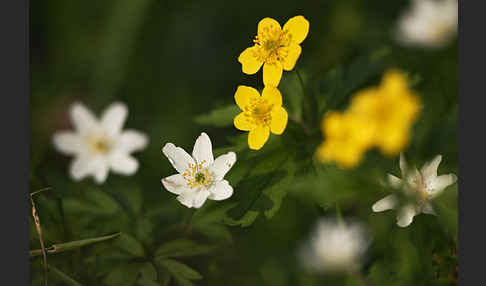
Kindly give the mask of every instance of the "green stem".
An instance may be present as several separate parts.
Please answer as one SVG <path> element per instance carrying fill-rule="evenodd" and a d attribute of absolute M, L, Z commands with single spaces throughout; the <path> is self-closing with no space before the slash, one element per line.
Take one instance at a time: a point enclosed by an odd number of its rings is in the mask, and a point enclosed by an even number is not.
<path fill-rule="evenodd" d="M 371 286 L 371 284 L 364 276 L 360 271 L 356 271 L 351 274 L 356 278 L 356 279 L 360 281 L 360 283 L 364 286 Z"/>
<path fill-rule="evenodd" d="M 189 235 L 191 230 L 192 222 L 192 221 L 197 210 L 198 209 L 190 209 L 190 212 L 186 217 L 184 221 L 183 230 L 183 234 L 185 235 Z"/>
<path fill-rule="evenodd" d="M 338 202 L 336 202 L 336 215 L 338 223 L 340 226 L 344 225 L 344 222 L 343 221 L 341 209 Z"/>
<path fill-rule="evenodd" d="M 296 67 L 295 70 L 297 76 L 302 90 L 303 102 L 303 109 L 304 117 L 308 118 L 307 119 L 307 121 L 309 121 L 309 117 L 311 114 L 311 106 L 310 97 L 307 95 L 305 85 L 302 77 L 299 70 Z"/>

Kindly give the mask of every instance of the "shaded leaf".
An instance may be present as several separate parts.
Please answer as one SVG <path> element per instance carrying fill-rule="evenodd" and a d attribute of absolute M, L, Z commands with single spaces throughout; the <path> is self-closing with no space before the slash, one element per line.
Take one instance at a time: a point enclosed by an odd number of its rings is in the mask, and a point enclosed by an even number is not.
<path fill-rule="evenodd" d="M 231 126 L 233 124 L 233 120 L 236 115 L 241 112 L 240 108 L 235 104 L 227 106 L 218 108 L 211 111 L 210 113 L 201 115 L 198 116 L 194 119 L 196 123 L 204 125 L 209 125 L 219 127 Z"/>

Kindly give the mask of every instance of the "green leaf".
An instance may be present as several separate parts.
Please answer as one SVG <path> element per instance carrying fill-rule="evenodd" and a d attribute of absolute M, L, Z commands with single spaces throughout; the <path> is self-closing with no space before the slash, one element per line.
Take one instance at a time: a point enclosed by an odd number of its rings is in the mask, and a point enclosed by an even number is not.
<path fill-rule="evenodd" d="M 142 277 L 148 280 L 155 280 L 156 278 L 156 271 L 154 267 L 149 263 L 123 263 L 114 268 L 105 278 L 103 282 L 108 285 L 119 286 L 130 286 L 134 285 L 138 277 Z M 147 266 L 148 268 L 152 267 L 152 274 L 150 278 L 143 276 L 148 276 L 143 274 L 144 271 L 147 271 Z M 155 279 L 149 279 L 154 277 Z"/>
<path fill-rule="evenodd" d="M 113 215 L 120 211 L 121 209 L 118 203 L 109 195 L 99 189 L 94 189 L 88 188 L 81 193 L 79 198 L 68 198 L 64 200 L 64 208 L 72 214 L 86 215 L 85 214 L 109 216 L 109 215 Z"/>
<path fill-rule="evenodd" d="M 175 260 L 169 259 L 160 259 L 162 260 L 157 260 L 158 264 L 164 269 L 169 272 L 176 282 L 180 285 L 193 285 L 189 280 L 198 280 L 203 278 L 198 272 L 186 265 L 182 263 Z"/>
<path fill-rule="evenodd" d="M 232 126 L 234 117 L 240 113 L 241 111 L 237 105 L 234 104 L 232 105 L 218 108 L 211 111 L 210 113 L 201 115 L 194 118 L 195 122 L 202 125 L 208 125 L 217 127 L 221 127 Z"/>
<path fill-rule="evenodd" d="M 47 249 L 47 254 L 54 254 L 63 252 L 79 248 L 88 245 L 99 242 L 108 240 L 120 236 L 121 233 L 116 233 L 114 234 L 101 237 L 87 239 L 52 245 L 52 246 Z M 42 255 L 42 250 L 40 249 L 36 249 L 38 250 L 33 250 L 29 252 L 29 256 L 32 257 Z"/>
<path fill-rule="evenodd" d="M 119 249 L 124 251 L 136 257 L 142 257 L 144 256 L 144 252 L 143 245 L 136 239 L 130 235 L 125 233 L 122 233 L 119 239 L 115 242 L 115 247 L 116 245 Z"/>
<path fill-rule="evenodd" d="M 194 256 L 204 254 L 210 252 L 212 249 L 212 247 L 200 244 L 188 239 L 183 238 L 168 242 L 163 244 L 156 250 L 155 255 L 157 257 L 183 257 Z"/>
<path fill-rule="evenodd" d="M 49 265 L 49 273 L 52 273 L 56 280 L 59 280 L 65 283 L 65 285 L 72 286 L 81 286 L 83 285 L 73 279 L 57 268 L 52 265 Z"/>
<path fill-rule="evenodd" d="M 370 54 L 359 57 L 346 67 L 338 66 L 330 70 L 324 77 L 320 84 L 320 94 L 317 98 L 318 111 L 321 116 L 326 110 L 342 108 L 349 96 L 359 88 L 365 87 L 363 85 L 381 72 L 382 72 L 391 50 L 385 47 Z"/>
<path fill-rule="evenodd" d="M 238 201 L 239 204 L 227 211 L 227 216 L 224 221 L 230 225 L 235 225 L 248 226 L 257 218 L 259 213 L 268 211 L 267 216 L 269 219 L 277 211 L 286 192 L 278 190 L 279 186 L 283 186 L 282 181 L 291 174 L 283 168 L 290 157 L 289 154 L 282 149 L 277 149 L 255 158 L 259 160 L 251 170 L 249 175 L 238 184 L 235 189 L 234 199 Z M 275 202 L 270 198 L 275 198 Z"/>

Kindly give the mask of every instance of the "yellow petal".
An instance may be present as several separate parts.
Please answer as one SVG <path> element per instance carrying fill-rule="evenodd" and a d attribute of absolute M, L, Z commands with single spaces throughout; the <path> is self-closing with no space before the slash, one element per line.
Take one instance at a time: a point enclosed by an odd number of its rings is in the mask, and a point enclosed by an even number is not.
<path fill-rule="evenodd" d="M 280 92 L 276 87 L 270 86 L 265 86 L 262 92 L 262 99 L 265 99 L 268 103 L 273 105 L 274 107 L 278 107 L 282 105 L 282 96 Z"/>
<path fill-rule="evenodd" d="M 246 106 L 248 106 L 252 100 L 257 100 L 260 96 L 259 92 L 255 89 L 251 87 L 247 86 L 239 85 L 241 86 L 238 86 L 237 90 L 234 96 L 237 104 L 240 108 L 242 110 L 244 110 Z"/>
<path fill-rule="evenodd" d="M 250 131 L 248 136 L 248 140 L 249 148 L 254 150 L 258 150 L 261 149 L 268 139 L 270 134 L 270 128 L 265 126 L 260 126 Z"/>
<path fill-rule="evenodd" d="M 392 69 L 388 71 L 387 71 L 383 77 L 382 81 L 381 86 L 385 92 L 392 95 L 396 93 L 404 92 L 408 90 L 408 84 L 407 79 L 404 74 L 400 71 L 396 69 Z"/>
<path fill-rule="evenodd" d="M 397 154 L 404 149 L 409 142 L 409 137 L 407 128 L 396 128 L 385 130 L 381 135 L 377 142 L 379 147 L 383 153 L 389 156 L 393 156 Z"/>
<path fill-rule="evenodd" d="M 265 86 L 272 86 L 276 87 L 279 83 L 282 76 L 283 70 L 281 65 L 278 61 L 274 63 L 265 63 L 263 67 L 263 81 Z"/>
<path fill-rule="evenodd" d="M 238 129 L 244 131 L 249 131 L 257 127 L 253 124 L 245 114 L 244 112 L 239 113 L 234 119 L 234 126 Z"/>
<path fill-rule="evenodd" d="M 277 107 L 272 110 L 271 115 L 272 119 L 271 124 L 271 133 L 279 135 L 283 133 L 286 127 L 288 119 L 288 115 L 286 111 L 283 107 Z"/>
<path fill-rule="evenodd" d="M 263 19 L 258 23 L 258 37 L 260 40 L 264 40 L 268 38 L 269 36 L 273 38 L 272 36 L 277 35 L 281 33 L 281 27 L 279 23 L 275 20 L 271 18 L 267 17 Z"/>
<path fill-rule="evenodd" d="M 291 38 L 291 42 L 296 44 L 300 44 L 306 37 L 309 31 L 309 21 L 307 20 L 302 16 L 297 16 L 293 17 L 287 21 L 283 28 L 284 32 L 287 31 L 289 34 Z"/>
<path fill-rule="evenodd" d="M 283 51 L 286 56 L 282 58 L 282 63 L 283 69 L 287 70 L 288 71 L 293 69 L 301 53 L 301 47 L 297 44 L 293 44 L 283 49 Z"/>
<path fill-rule="evenodd" d="M 259 70 L 263 63 L 263 61 L 259 56 L 259 51 L 260 47 L 254 46 L 246 49 L 242 52 L 238 58 L 238 60 L 242 65 L 242 69 L 243 73 L 248 74 L 254 74 Z"/>

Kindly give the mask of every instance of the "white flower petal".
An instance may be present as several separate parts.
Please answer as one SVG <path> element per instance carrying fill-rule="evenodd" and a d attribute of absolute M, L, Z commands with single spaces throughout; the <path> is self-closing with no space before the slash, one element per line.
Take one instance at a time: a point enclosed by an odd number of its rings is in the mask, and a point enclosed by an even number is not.
<path fill-rule="evenodd" d="M 387 176 L 389 184 L 394 188 L 399 188 L 402 184 L 401 179 L 391 174 L 387 174 L 389 175 Z"/>
<path fill-rule="evenodd" d="M 457 180 L 457 176 L 454 174 L 448 174 L 446 175 L 442 175 L 437 177 L 433 180 L 431 180 L 431 181 L 427 187 L 427 191 L 429 195 L 430 200 L 431 199 L 435 197 L 441 193 L 444 189 L 450 185 L 454 184 Z"/>
<path fill-rule="evenodd" d="M 113 171 L 120 174 L 126 175 L 130 175 L 134 174 L 137 170 L 139 165 L 137 160 L 129 155 L 124 153 L 119 152 L 115 152 L 115 153 L 110 154 L 109 159 L 110 166 Z"/>
<path fill-rule="evenodd" d="M 437 155 L 434 159 L 424 165 L 421 170 L 421 173 L 425 181 L 426 180 L 437 177 L 437 170 L 442 158 L 442 156 L 441 155 Z"/>
<path fill-rule="evenodd" d="M 80 132 L 80 133 L 84 133 L 88 132 L 93 128 L 98 126 L 98 122 L 96 118 L 83 104 L 79 103 L 74 103 L 71 108 L 71 112 L 70 112 L 73 125 L 75 126 L 76 130 Z"/>
<path fill-rule="evenodd" d="M 206 189 L 202 189 L 198 191 L 196 191 L 196 195 L 194 198 L 193 207 L 196 208 L 200 208 L 204 203 L 210 194 L 209 191 L 205 190 Z"/>
<path fill-rule="evenodd" d="M 434 209 L 430 203 L 427 203 L 422 210 L 422 213 L 434 215 L 437 215 Z"/>
<path fill-rule="evenodd" d="M 210 194 L 208 198 L 212 200 L 223 200 L 229 198 L 233 193 L 233 189 L 229 182 L 225 180 L 217 182 L 209 189 Z"/>
<path fill-rule="evenodd" d="M 195 194 L 195 192 L 194 192 L 189 189 L 184 189 L 178 197 L 176 198 L 180 203 L 189 208 L 192 208 Z"/>
<path fill-rule="evenodd" d="M 416 214 L 415 206 L 413 204 L 409 204 L 404 206 L 398 211 L 397 218 L 397 225 L 401 227 L 406 227 L 412 223 L 413 219 L 413 218 Z"/>
<path fill-rule="evenodd" d="M 125 104 L 117 102 L 110 105 L 104 112 L 101 118 L 101 124 L 104 128 L 107 133 L 112 137 L 118 135 L 121 131 L 124 123 L 128 114 L 128 110 Z"/>
<path fill-rule="evenodd" d="M 80 154 L 84 148 L 84 143 L 82 137 L 77 134 L 73 132 L 59 132 L 53 135 L 53 143 L 55 148 L 60 152 L 66 154 Z"/>
<path fill-rule="evenodd" d="M 180 174 L 176 174 L 162 179 L 161 181 L 164 187 L 170 192 L 176 194 L 181 194 L 186 188 L 187 190 L 187 184 L 182 175 Z"/>
<path fill-rule="evenodd" d="M 185 189 L 177 198 L 177 200 L 187 207 L 190 208 L 194 207 L 195 208 L 200 208 L 204 203 L 209 195 L 208 191 L 204 189 L 197 190 Z"/>
<path fill-rule="evenodd" d="M 95 167 L 94 172 L 94 178 L 96 183 L 100 184 L 104 183 L 108 175 L 109 169 L 109 165 L 107 160 L 103 160 L 99 159 L 97 163 L 93 163 L 94 167 Z"/>
<path fill-rule="evenodd" d="M 70 170 L 70 174 L 73 179 L 77 181 L 80 180 L 93 173 L 94 168 L 90 161 L 90 158 L 85 156 L 81 156 L 83 157 L 76 157 L 71 163 Z"/>
<path fill-rule="evenodd" d="M 145 148 L 148 142 L 147 136 L 143 133 L 133 130 L 124 130 L 116 142 L 116 146 L 114 148 L 119 151 L 127 153 L 130 153 L 135 151 L 140 150 Z"/>
<path fill-rule="evenodd" d="M 176 170 L 181 174 L 188 168 L 190 164 L 195 164 L 195 162 L 193 158 L 185 151 L 182 148 L 178 147 L 171 143 L 167 143 L 163 148 L 163 152 L 165 156 L 169 159 L 169 161 Z"/>
<path fill-rule="evenodd" d="M 211 141 L 207 134 L 203 132 L 197 139 L 194 145 L 192 156 L 196 161 L 198 164 L 202 164 L 203 167 L 207 167 L 213 163 L 214 159 L 212 151 L 212 146 Z"/>
<path fill-rule="evenodd" d="M 233 152 L 229 152 L 227 153 L 219 156 L 209 168 L 209 170 L 212 175 L 214 179 L 214 180 L 219 181 L 223 179 L 225 175 L 232 167 L 236 161 L 236 154 Z"/>
<path fill-rule="evenodd" d="M 391 194 L 378 201 L 374 204 L 373 203 L 372 210 L 375 212 L 379 212 L 395 208 L 395 207 L 397 203 L 397 199 L 395 195 L 393 194 Z"/>

